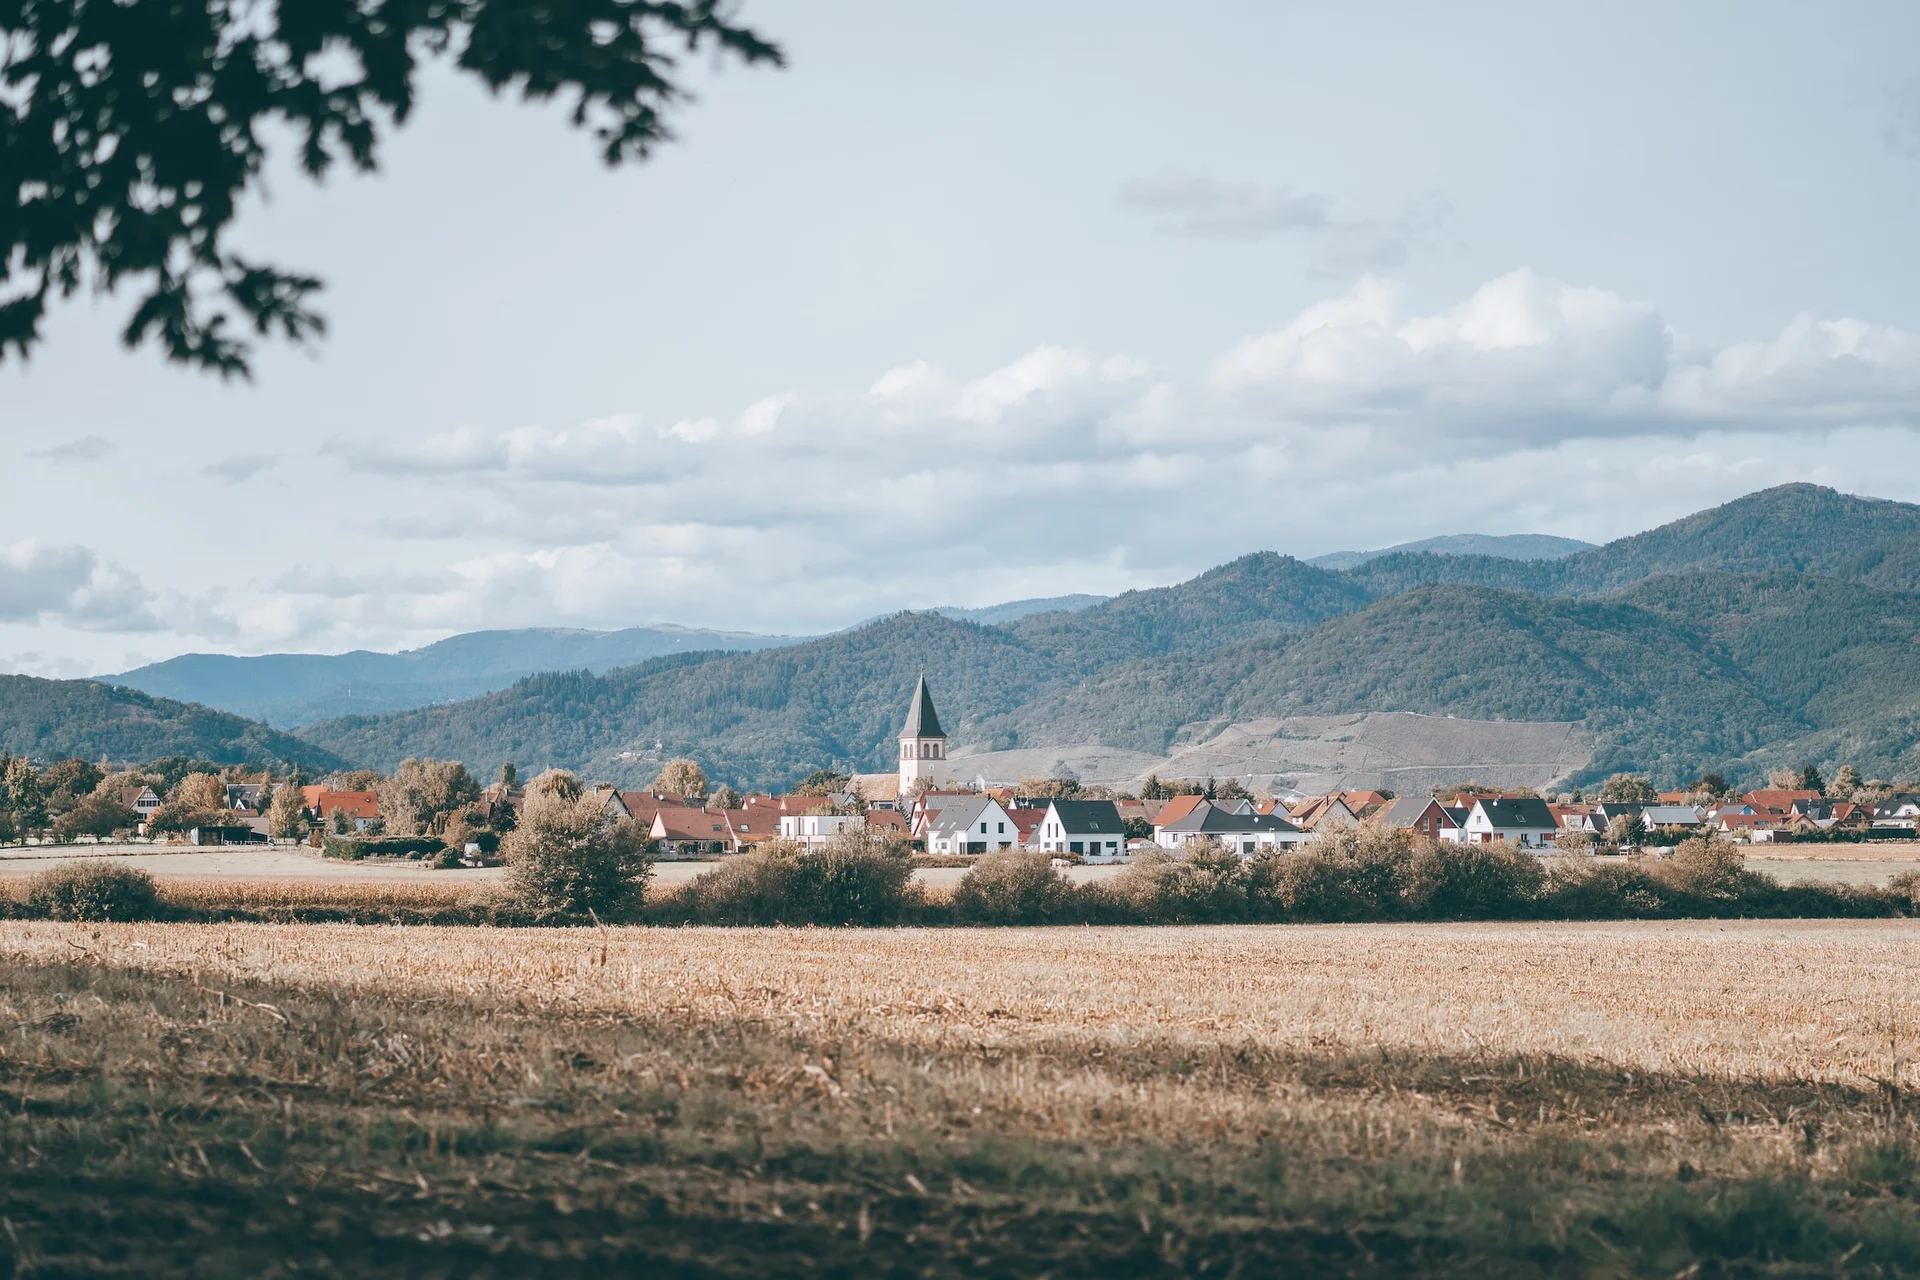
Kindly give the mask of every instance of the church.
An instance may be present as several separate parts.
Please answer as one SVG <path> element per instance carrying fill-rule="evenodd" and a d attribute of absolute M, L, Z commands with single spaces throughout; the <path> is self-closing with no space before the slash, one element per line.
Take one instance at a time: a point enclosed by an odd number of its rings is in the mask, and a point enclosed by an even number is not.
<path fill-rule="evenodd" d="M 898 739 L 898 765 L 896 774 L 856 774 L 852 782 L 869 802 L 888 802 L 909 795 L 915 785 L 923 779 L 934 785 L 952 785 L 955 779 L 947 758 L 947 736 L 941 726 L 929 685 L 923 672 L 917 681 Z"/>

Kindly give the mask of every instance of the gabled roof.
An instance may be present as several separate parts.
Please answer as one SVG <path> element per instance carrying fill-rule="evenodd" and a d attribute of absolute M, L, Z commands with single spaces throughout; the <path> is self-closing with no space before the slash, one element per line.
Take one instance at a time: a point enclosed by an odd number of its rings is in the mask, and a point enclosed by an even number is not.
<path fill-rule="evenodd" d="M 946 832 L 971 827 L 990 806 L 998 806 L 993 796 L 970 796 L 962 802 L 949 804 L 929 814 L 927 825 L 928 830 Z"/>
<path fill-rule="evenodd" d="M 652 827 L 653 837 L 657 839 L 699 841 L 727 841 L 732 835 L 726 815 L 698 809 L 663 806 L 656 810 Z"/>
<path fill-rule="evenodd" d="M 378 802 L 376 794 L 370 791 L 338 791 L 323 787 L 312 788 L 315 794 L 305 807 L 318 809 L 322 817 L 330 817 L 335 809 L 340 809 L 350 818 L 379 818 Z M 308 789 L 303 788 L 303 800 Z"/>
<path fill-rule="evenodd" d="M 1405 796 L 1394 799 L 1374 815 L 1372 821 L 1381 826 L 1391 828 L 1411 829 L 1419 824 L 1425 817 L 1430 809 L 1436 811 L 1440 826 L 1456 826 L 1445 807 L 1432 797 Z"/>
<path fill-rule="evenodd" d="M 1153 820 L 1158 825 L 1176 821 L 1190 813 L 1201 804 L 1205 803 L 1203 795 L 1197 794 L 1184 794 L 1165 800 Z"/>
<path fill-rule="evenodd" d="M 1701 811 L 1691 806 L 1679 805 L 1677 806 L 1646 806 L 1641 813 L 1642 821 L 1649 827 L 1699 825 L 1702 820 Z"/>
<path fill-rule="evenodd" d="M 1498 798 L 1480 797 L 1474 807 L 1483 811 L 1494 829 L 1558 829 L 1558 824 L 1544 800 L 1531 797 L 1504 797 Z"/>
<path fill-rule="evenodd" d="M 1056 814 L 1059 822 L 1067 832 L 1120 836 L 1124 835 L 1124 824 L 1119 815 L 1116 805 L 1110 800 L 1067 800 L 1055 799 L 1049 809 Z"/>
<path fill-rule="evenodd" d="M 947 736 L 941 728 L 926 679 L 923 673 L 918 680 L 905 724 L 899 736 L 903 738 L 943 738 Z"/>
<path fill-rule="evenodd" d="M 1796 800 L 1820 800 L 1821 796 L 1819 792 L 1809 789 L 1759 789 L 1745 794 L 1742 798 L 1757 808 L 1774 808 L 1784 811 L 1790 809 Z"/>
<path fill-rule="evenodd" d="M 1253 834 L 1263 832 L 1300 832 L 1300 828 L 1293 823 L 1274 814 L 1261 815 L 1250 812 L 1234 812 L 1216 803 L 1206 803 L 1174 822 L 1160 824 L 1159 829 L 1164 832 L 1210 834 Z"/>

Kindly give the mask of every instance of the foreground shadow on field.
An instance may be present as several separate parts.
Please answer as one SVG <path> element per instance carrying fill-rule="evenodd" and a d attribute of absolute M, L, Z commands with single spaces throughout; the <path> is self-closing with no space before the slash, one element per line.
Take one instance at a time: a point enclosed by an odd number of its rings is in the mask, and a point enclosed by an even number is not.
<path fill-rule="evenodd" d="M 223 985 L 82 964 L 12 965 L 0 977 L 0 1275 L 594 1275 L 623 1270 L 682 1276 L 766 1275 L 1671 1274 L 1703 1259 L 1723 1274 L 1832 1274 L 1842 1254 L 1858 1275 L 1920 1268 L 1914 1105 L 1897 1089 L 1640 1073 L 1547 1057 L 1443 1056 L 1146 1041 L 1089 1061 L 1085 1042 L 1041 1033 L 1003 1046 L 959 1039 L 939 1049 L 745 1020 L 633 1020 L 528 1008 L 513 1000 L 341 996 L 262 984 Z M 1192 1127 L 1169 1138 L 1134 1098 L 1180 1098 Z"/>

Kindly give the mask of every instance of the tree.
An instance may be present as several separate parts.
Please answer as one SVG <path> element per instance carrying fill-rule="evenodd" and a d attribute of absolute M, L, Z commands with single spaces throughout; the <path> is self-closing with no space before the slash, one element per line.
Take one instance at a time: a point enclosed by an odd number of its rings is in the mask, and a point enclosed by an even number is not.
<path fill-rule="evenodd" d="M 709 799 L 711 808 L 722 810 L 731 810 L 739 808 L 742 800 L 741 794 L 731 785 L 723 784 L 713 792 Z"/>
<path fill-rule="evenodd" d="M 1712 798 L 1733 794 L 1732 789 L 1724 775 L 1717 773 L 1706 773 L 1689 785 L 1687 789 L 1691 793 L 1702 793 Z"/>
<path fill-rule="evenodd" d="M 1803 776 L 1799 769 L 1781 768 L 1769 772 L 1768 783 L 1771 788 L 1781 790 L 1800 790 Z"/>
<path fill-rule="evenodd" d="M 1800 782 L 1801 789 L 1811 790 L 1822 795 L 1826 793 L 1826 784 L 1818 768 L 1812 763 L 1807 763 L 1802 766 Z"/>
<path fill-rule="evenodd" d="M 354 821 L 348 816 L 343 807 L 336 806 L 328 813 L 328 820 L 333 834 L 339 836 L 346 836 L 354 833 Z"/>
<path fill-rule="evenodd" d="M 1649 780 L 1643 777 L 1621 773 L 1617 773 L 1608 778 L 1599 789 L 1598 794 L 1600 801 L 1608 803 L 1651 803 L 1657 799 L 1657 793 Z"/>
<path fill-rule="evenodd" d="M 248 345 L 231 334 L 234 320 L 297 343 L 324 332 L 324 322 L 308 305 L 320 281 L 248 259 L 227 238 L 244 196 L 256 185 L 268 157 L 263 132 L 282 129 L 300 138 L 298 164 L 315 181 L 343 159 L 362 172 L 377 168 L 381 127 L 400 128 L 411 115 L 420 56 L 445 56 L 496 93 L 513 88 L 528 101 L 570 96 L 572 125 L 591 128 L 607 165 L 642 159 L 671 135 L 662 114 L 688 97 L 675 81 L 674 43 L 692 54 L 711 48 L 752 63 L 784 64 L 780 49 L 728 19 L 724 0 L 581 0 L 565 5 L 530 6 L 510 0 L 365 0 L 361 3 L 255 5 L 232 0 L 187 0 L 165 5 L 39 0 L 0 7 L 0 152 L 6 155 L 10 213 L 0 228 L 0 360 L 10 345 L 23 360 L 34 349 L 50 296 L 69 297 L 85 283 L 108 293 L 137 280 L 146 290 L 121 337 L 128 347 L 157 337 L 169 359 L 229 376 L 249 374 Z"/>
<path fill-rule="evenodd" d="M 517 767 L 511 760 L 501 764 L 496 786 L 503 791 L 519 790 L 520 782 Z"/>
<path fill-rule="evenodd" d="M 1638 813 L 1616 815 L 1608 822 L 1605 833 L 1605 838 L 1607 842 L 1622 850 L 1639 845 L 1644 836 L 1644 822 Z"/>
<path fill-rule="evenodd" d="M 8 808 L 17 827 L 23 831 L 30 832 L 44 826 L 46 822 L 44 795 L 39 776 L 25 757 L 12 757 L 7 760 L 4 778 L 0 785 L 4 785 Z"/>
<path fill-rule="evenodd" d="M 577 780 L 569 771 L 549 769 L 536 777 L 528 786 L 526 792 L 529 803 L 534 797 L 555 796 L 571 801 L 579 799 L 585 791 Z"/>
<path fill-rule="evenodd" d="M 1063 776 L 1051 777 L 1029 777 L 1021 779 L 1016 787 L 1016 794 L 1022 798 L 1045 799 L 1072 799 L 1081 793 L 1081 785 L 1077 779 Z"/>
<path fill-rule="evenodd" d="M 225 806 L 225 784 L 214 773 L 198 772 L 186 775 L 169 792 L 166 798 L 168 803 L 195 810 L 223 810 Z"/>
<path fill-rule="evenodd" d="M 380 813 L 388 831 L 395 835 L 406 836 L 436 833 L 451 813 L 479 798 L 481 788 L 461 762 L 426 759 L 405 759 L 391 776 L 375 786 Z"/>
<path fill-rule="evenodd" d="M 590 913 L 617 919 L 639 907 L 651 866 L 651 844 L 643 827 L 631 820 L 609 823 L 600 804 L 589 796 L 568 797 L 556 791 L 531 792 L 517 829 L 503 840 L 502 850 L 509 868 L 509 883 L 519 900 L 539 914 L 580 916 Z"/>
<path fill-rule="evenodd" d="M 819 769 L 811 772 L 792 789 L 791 794 L 805 796 L 823 796 L 836 792 L 845 791 L 851 783 L 851 775 L 828 769 Z"/>
<path fill-rule="evenodd" d="M 1851 764 L 1841 765 L 1836 773 L 1833 781 L 1828 789 L 1828 793 L 1843 799 L 1852 797 L 1862 784 L 1857 772 Z"/>
<path fill-rule="evenodd" d="M 691 759 L 682 758 L 668 761 L 663 766 L 651 789 L 656 792 L 694 799 L 704 799 L 708 790 L 708 781 L 698 763 Z"/>
<path fill-rule="evenodd" d="M 1244 785 L 1236 779 L 1229 778 L 1220 782 L 1215 789 L 1215 798 L 1222 800 L 1235 800 L 1247 798 L 1249 794 Z"/>
<path fill-rule="evenodd" d="M 303 812 L 300 791 L 290 783 L 280 787 L 274 794 L 267 813 L 270 834 L 277 838 L 294 838 L 300 835 L 303 824 Z"/>
<path fill-rule="evenodd" d="M 64 814 L 93 792 L 103 778 L 102 772 L 87 760 L 72 758 L 54 762 L 41 772 L 39 781 L 48 812 L 55 815 Z"/>
<path fill-rule="evenodd" d="M 63 840 L 71 840 L 79 836 L 107 837 L 120 830 L 132 828 L 136 816 L 114 799 L 90 794 L 80 800 L 54 823 L 55 835 Z"/>

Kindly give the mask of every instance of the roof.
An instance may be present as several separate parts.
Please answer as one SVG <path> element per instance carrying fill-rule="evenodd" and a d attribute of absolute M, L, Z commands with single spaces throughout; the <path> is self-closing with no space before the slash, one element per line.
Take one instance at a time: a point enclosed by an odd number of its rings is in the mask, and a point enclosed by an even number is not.
<path fill-rule="evenodd" d="M 1438 811 L 1443 825 L 1454 825 L 1445 808 L 1432 797 L 1405 796 L 1394 799 L 1373 816 L 1373 821 L 1381 826 L 1392 828 L 1413 828 L 1421 822 L 1430 808 Z"/>
<path fill-rule="evenodd" d="M 1201 794 L 1184 794 L 1165 800 L 1152 820 L 1158 825 L 1176 821 L 1191 812 L 1205 801 Z"/>
<path fill-rule="evenodd" d="M 990 806 L 996 806 L 997 802 L 990 796 L 971 796 L 962 801 L 948 804 L 940 809 L 929 814 L 927 825 L 929 830 L 940 831 L 952 831 L 971 826 Z"/>
<path fill-rule="evenodd" d="M 1022 843 L 1026 843 L 1046 816 L 1047 809 L 1022 808 L 1008 810 L 1008 816 L 1013 823 Z"/>
<path fill-rule="evenodd" d="M 899 736 L 903 738 L 943 738 L 947 736 L 941 728 L 926 679 L 923 673 L 918 680 L 905 724 Z"/>
<path fill-rule="evenodd" d="M 1260 815 L 1249 811 L 1243 813 L 1230 811 L 1218 804 L 1207 803 L 1174 822 L 1160 825 L 1159 830 L 1178 833 L 1221 834 L 1250 834 L 1262 832 L 1300 832 L 1300 828 L 1293 823 L 1275 814 Z"/>
<path fill-rule="evenodd" d="M 1113 800 L 1071 800 L 1055 799 L 1049 809 L 1056 814 L 1061 825 L 1068 832 L 1119 836 L 1124 834 L 1124 824 Z"/>
<path fill-rule="evenodd" d="M 726 815 L 696 809 L 662 806 L 656 812 L 653 827 L 655 838 L 674 840 L 711 841 L 727 841 L 731 834 Z"/>
<path fill-rule="evenodd" d="M 1691 806 L 1680 805 L 1676 806 L 1646 806 L 1641 813 L 1642 821 L 1650 827 L 1688 825 L 1698 825 L 1702 820 L 1701 811 Z"/>
<path fill-rule="evenodd" d="M 1506 797 L 1496 798 L 1480 797 L 1474 806 L 1485 812 L 1493 829 L 1558 829 L 1558 825 L 1545 801 L 1531 797 Z"/>
<path fill-rule="evenodd" d="M 866 822 L 869 829 L 887 829 L 896 830 L 903 834 L 907 834 L 908 828 L 905 816 L 900 811 L 893 809 L 873 809 L 866 812 Z"/>
<path fill-rule="evenodd" d="M 316 793 L 313 799 L 307 802 L 307 807 L 319 809 L 322 817 L 328 817 L 337 809 L 342 811 L 350 818 L 375 818 L 379 816 L 377 796 L 372 791 L 340 791 L 322 787 L 311 789 Z M 307 790 L 303 787 L 303 800 Z"/>
<path fill-rule="evenodd" d="M 1625 816 L 1632 817 L 1640 814 L 1650 806 L 1640 802 L 1602 802 L 1594 806 L 1594 813 L 1603 820 L 1609 822 L 1616 817 Z"/>
<path fill-rule="evenodd" d="M 1746 793 L 1743 798 L 1749 803 L 1762 808 L 1790 809 L 1795 801 L 1804 800 L 1818 800 L 1822 798 L 1818 791 L 1807 789 L 1794 790 L 1790 789 L 1762 789 Z"/>

